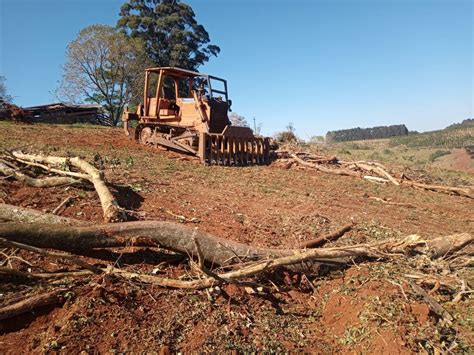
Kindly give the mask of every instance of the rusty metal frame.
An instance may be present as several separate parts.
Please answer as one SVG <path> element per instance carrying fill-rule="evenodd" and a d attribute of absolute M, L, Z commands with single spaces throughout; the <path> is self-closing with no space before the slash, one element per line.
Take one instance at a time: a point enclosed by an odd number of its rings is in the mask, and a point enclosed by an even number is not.
<path fill-rule="evenodd" d="M 215 76 L 183 69 L 174 67 L 158 67 L 156 68 L 150 68 L 146 69 L 146 76 L 145 85 L 147 88 L 148 82 L 149 73 L 155 73 L 164 76 L 168 76 L 184 78 L 189 77 L 202 77 L 206 79 L 209 89 L 211 98 L 213 93 L 217 93 L 225 95 L 225 101 L 228 102 L 228 91 L 227 82 L 225 79 Z M 224 86 L 225 91 L 223 91 L 212 89 L 211 79 L 222 82 Z M 177 89 L 176 84 L 175 85 L 175 89 Z M 176 92 L 176 98 L 178 95 Z"/>
<path fill-rule="evenodd" d="M 203 78 L 207 82 L 208 96 L 209 100 L 215 100 L 219 94 L 224 95 L 227 109 L 232 105 L 228 97 L 228 88 L 226 80 L 215 76 L 173 67 L 146 68 L 145 73 L 144 104 L 143 114 L 136 114 L 143 127 L 181 127 L 172 124 L 179 118 L 175 116 L 160 118 L 160 105 L 165 97 L 163 90 L 165 77 L 169 76 L 173 81 L 175 98 L 179 99 L 179 84 L 181 79 L 189 78 L 189 97 L 194 97 L 198 121 L 192 116 L 191 121 L 195 125 L 183 126 L 194 136 L 198 137 L 198 146 L 180 142 L 181 136 L 169 138 L 158 135 L 149 141 L 153 144 L 160 145 L 178 151 L 198 156 L 202 163 L 232 166 L 241 166 L 257 164 L 265 164 L 269 162 L 270 143 L 269 138 L 255 136 L 249 127 L 230 126 L 227 120 L 221 133 L 219 127 L 218 131 L 209 132 L 209 120 L 212 116 L 213 104 L 223 104 L 216 102 L 206 104 L 207 109 L 211 109 L 211 116 L 206 118 L 207 113 L 201 111 L 202 107 L 198 105 L 201 99 L 193 88 L 193 79 L 197 77 Z M 152 75 L 158 75 L 156 91 L 152 97 L 148 98 L 151 84 Z M 215 80 L 223 84 L 224 89 L 220 90 L 212 88 Z M 152 117 L 151 104 L 153 96 L 156 101 L 155 113 Z M 139 138 L 141 130 L 136 130 L 135 139 Z M 126 127 L 125 122 L 128 118 L 124 119 L 124 127 Z"/>

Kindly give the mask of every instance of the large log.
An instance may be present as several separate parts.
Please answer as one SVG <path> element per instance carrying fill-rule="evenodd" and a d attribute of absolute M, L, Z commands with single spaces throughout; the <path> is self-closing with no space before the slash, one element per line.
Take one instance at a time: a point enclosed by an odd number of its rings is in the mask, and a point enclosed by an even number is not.
<path fill-rule="evenodd" d="M 67 251 L 85 251 L 97 248 L 122 247 L 132 245 L 148 245 L 152 243 L 165 249 L 191 256 L 198 256 L 195 240 L 199 240 L 200 248 L 203 259 L 210 263 L 221 265 L 226 265 L 264 259 L 288 256 L 301 252 L 300 250 L 261 248 L 218 237 L 202 231 L 178 224 L 162 221 L 139 221 L 89 226 L 68 226 L 33 223 L 28 224 L 8 223 L 0 223 L 0 236 L 9 240 L 41 248 L 52 248 Z M 473 241 L 472 235 L 466 234 L 441 238 L 426 242 L 434 257 L 438 257 L 457 250 Z M 324 263 L 325 259 L 312 260 Z M 422 238 L 415 236 L 418 240 Z"/>
<path fill-rule="evenodd" d="M 20 223 L 34 223 L 54 225 L 56 224 L 67 225 L 86 225 L 89 223 L 75 219 L 63 217 L 48 213 L 45 213 L 37 210 L 6 204 L 0 204 L 0 220 L 9 221 Z"/>
<path fill-rule="evenodd" d="M 299 247 L 303 249 L 306 248 L 314 248 L 323 246 L 326 243 L 330 241 L 336 240 L 341 237 L 347 232 L 351 230 L 354 225 L 354 224 L 351 223 L 342 227 L 342 228 L 338 230 L 317 238 L 301 243 Z"/>
<path fill-rule="evenodd" d="M 68 290 L 66 289 L 56 289 L 56 290 L 41 294 L 33 296 L 10 305 L 0 308 L 0 320 L 3 320 L 9 318 L 31 311 L 36 308 L 61 302 L 61 294 Z"/>
<path fill-rule="evenodd" d="M 300 158 L 295 154 L 290 154 L 290 157 L 294 159 L 298 164 L 318 170 L 327 173 L 335 174 L 336 175 L 349 176 L 360 177 L 360 174 L 354 171 L 346 169 L 341 168 L 333 169 L 324 167 L 317 164 L 311 163 L 304 160 Z"/>
<path fill-rule="evenodd" d="M 473 242 L 474 238 L 471 234 L 467 233 L 461 233 L 448 236 L 438 237 L 427 241 L 427 244 L 431 252 L 431 258 L 439 258 L 447 256 L 452 254 L 462 249 L 466 246 Z"/>
<path fill-rule="evenodd" d="M 163 221 L 138 221 L 88 226 L 69 226 L 34 223 L 25 224 L 11 223 L 0 223 L 0 236 L 9 240 L 41 248 L 52 248 L 65 251 L 86 251 L 95 248 L 101 248 L 122 247 L 130 245 L 149 245 L 154 244 L 165 249 L 193 256 L 197 256 L 197 250 L 193 237 L 199 240 L 203 256 L 206 261 L 220 265 L 225 265 L 244 261 L 257 260 L 267 257 L 274 257 L 292 254 L 291 250 L 269 249 L 256 247 L 214 236 L 208 233 L 179 224 Z"/>
<path fill-rule="evenodd" d="M 65 186 L 80 183 L 80 180 L 75 179 L 71 177 L 51 177 L 37 178 L 31 177 L 27 175 L 16 169 L 10 167 L 0 161 L 0 174 L 10 177 L 27 185 L 33 187 L 41 188 L 48 187 Z"/>
<path fill-rule="evenodd" d="M 208 262 L 223 265 L 259 260 L 265 258 L 288 256 L 300 252 L 300 250 L 261 248 L 218 237 L 197 229 L 170 222 L 160 221 L 148 221 L 126 222 L 91 226 L 75 219 L 66 218 L 33 210 L 0 203 L 0 219 L 14 221 L 0 224 L 0 236 L 9 240 L 41 248 L 51 248 L 66 251 L 88 251 L 95 248 L 104 248 L 123 247 L 132 245 L 139 246 L 145 246 L 156 245 L 165 249 L 192 256 L 196 256 L 198 252 L 195 240 L 199 240 L 200 247 L 203 259 Z M 473 235 L 466 233 L 434 239 L 425 242 L 432 253 L 432 257 L 436 258 L 458 250 L 472 242 Z M 334 234 L 334 238 L 346 232 L 350 227 L 346 226 Z M 319 262 L 328 262 L 324 259 L 318 259 Z M 339 262 L 344 260 L 331 260 Z"/>
<path fill-rule="evenodd" d="M 74 177 L 78 175 L 92 183 L 99 197 L 103 210 L 105 222 L 112 222 L 119 221 L 124 219 L 124 215 L 118 204 L 112 194 L 107 187 L 102 172 L 84 160 L 78 157 L 67 158 L 63 157 L 47 156 L 30 154 L 26 154 L 16 151 L 12 151 L 12 156 L 21 161 L 26 162 L 31 162 L 37 165 L 46 164 L 57 166 L 72 165 L 80 170 L 85 174 L 72 173 Z"/>
<path fill-rule="evenodd" d="M 407 186 L 414 187 L 431 191 L 440 192 L 462 196 L 474 199 L 474 190 L 470 187 L 456 187 L 437 185 L 433 185 L 421 183 L 409 180 L 401 180 L 402 186 Z"/>

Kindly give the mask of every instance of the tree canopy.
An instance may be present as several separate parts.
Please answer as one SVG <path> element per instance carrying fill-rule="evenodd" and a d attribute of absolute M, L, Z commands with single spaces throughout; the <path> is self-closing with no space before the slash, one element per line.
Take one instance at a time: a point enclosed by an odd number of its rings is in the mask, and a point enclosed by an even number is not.
<path fill-rule="evenodd" d="M 116 26 L 133 38 L 138 38 L 143 41 L 146 53 L 155 66 L 176 66 L 194 71 L 201 65 L 208 61 L 213 56 L 217 56 L 220 51 L 219 47 L 210 43 L 210 36 L 203 26 L 197 23 L 193 9 L 188 5 L 175 0 L 129 0 L 121 7 L 120 16 Z"/>
<path fill-rule="evenodd" d="M 132 101 L 135 96 L 142 92 L 143 84 L 144 68 L 148 66 L 142 43 L 138 40 L 129 38 L 122 33 L 118 33 L 115 28 L 103 25 L 92 25 L 81 30 L 77 38 L 68 45 L 66 60 L 64 67 L 63 77 L 57 92 L 60 98 L 70 102 L 88 102 L 102 105 L 108 119 L 109 124 L 116 125 L 120 118 L 124 106 Z"/>
<path fill-rule="evenodd" d="M 360 128 L 360 127 L 335 131 L 331 131 L 327 132 L 326 137 L 326 141 L 347 141 L 358 140 L 379 139 L 388 138 L 392 137 L 397 136 L 407 135 L 409 132 L 406 126 L 403 123 L 402 125 L 380 126 L 369 128 Z"/>

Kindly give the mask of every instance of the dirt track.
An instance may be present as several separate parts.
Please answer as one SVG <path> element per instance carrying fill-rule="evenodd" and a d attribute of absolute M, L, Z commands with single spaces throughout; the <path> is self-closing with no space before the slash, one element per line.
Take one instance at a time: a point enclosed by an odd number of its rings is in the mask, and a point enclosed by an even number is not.
<path fill-rule="evenodd" d="M 17 317 L 14 322 L 1 322 L 0 350 L 32 351 L 57 350 L 63 348 L 64 352 L 163 349 L 190 351 L 217 350 L 280 350 L 334 352 L 356 350 L 378 353 L 407 353 L 419 350 L 419 342 L 434 335 L 436 321 L 423 302 L 405 300 L 400 288 L 389 282 L 390 274 L 401 271 L 387 269 L 375 264 L 368 264 L 341 271 L 330 271 L 310 285 L 306 279 L 285 272 L 275 283 L 285 286 L 274 295 L 248 295 L 242 289 L 232 285 L 207 293 L 169 290 L 135 284 L 116 283 L 112 277 L 81 281 L 63 307 L 46 307 L 34 316 Z M 287 248 L 340 227 L 351 220 L 358 222 L 359 226 L 341 239 L 355 243 L 390 236 L 419 234 L 427 238 L 459 232 L 474 232 L 473 201 L 465 198 L 425 191 L 378 185 L 350 177 L 332 176 L 305 170 L 286 170 L 274 165 L 244 168 L 204 167 L 193 160 L 183 160 L 179 155 L 150 148 L 143 148 L 124 138 L 118 129 L 0 124 L 0 147 L 9 149 L 28 145 L 24 150 L 41 151 L 57 155 L 81 155 L 105 169 L 105 173 L 121 206 L 133 211 L 138 218 L 184 222 L 219 236 L 257 245 Z M 94 191 L 81 188 L 53 188 L 38 190 L 11 181 L 0 185 L 0 201 L 51 212 L 67 196 L 75 197 L 75 203 L 66 209 L 63 215 L 94 222 L 101 222 L 102 212 Z M 120 256 L 119 266 L 144 271 L 151 265 L 142 265 L 145 260 L 159 266 L 159 273 L 180 275 L 182 264 L 168 263 L 166 257 L 154 250 L 137 251 L 131 248 L 130 253 Z M 59 269 L 48 260 L 24 254 L 37 270 Z M 411 208 L 384 204 L 368 198 L 374 196 L 415 205 Z M 7 280 L 0 285 L 1 293 L 6 294 L 23 289 Z M 472 339 L 461 326 L 459 331 L 472 345 Z"/>

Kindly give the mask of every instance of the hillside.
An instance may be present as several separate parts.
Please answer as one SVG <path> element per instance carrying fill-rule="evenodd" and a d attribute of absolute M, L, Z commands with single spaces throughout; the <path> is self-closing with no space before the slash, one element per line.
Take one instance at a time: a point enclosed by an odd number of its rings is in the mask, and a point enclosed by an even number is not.
<path fill-rule="evenodd" d="M 354 351 L 368 353 L 401 353 L 447 351 L 469 352 L 474 343 L 472 335 L 474 305 L 469 294 L 452 301 L 461 290 L 460 279 L 470 287 L 474 281 L 471 268 L 458 266 L 455 274 L 448 270 L 455 267 L 449 259 L 432 261 L 421 255 L 413 258 L 401 255 L 389 263 L 379 259 L 358 261 L 347 265 L 321 265 L 317 272 L 308 271 L 302 274 L 283 269 L 262 274 L 252 279 L 254 289 L 231 283 L 202 290 L 180 290 L 146 284 L 133 279 L 125 281 L 112 274 L 60 279 L 53 283 L 32 280 L 22 281 L 8 274 L 0 274 L 0 305 L 10 300 L 12 295 L 31 295 L 57 286 L 71 289 L 63 304 L 43 307 L 25 315 L 1 321 L 0 348 L 3 352 L 80 352 L 139 352 L 151 349 L 163 352 L 203 352 L 248 351 L 345 353 Z M 370 243 L 415 234 L 427 239 L 463 232 L 474 233 L 471 199 L 453 195 L 381 185 L 347 176 L 328 175 L 317 171 L 284 168 L 279 164 L 239 168 L 201 165 L 193 159 L 153 148 L 140 146 L 124 137 L 120 129 L 86 126 L 21 125 L 0 121 L 0 149 L 18 149 L 62 156 L 80 156 L 102 168 L 110 187 L 120 204 L 137 219 L 175 222 L 231 240 L 262 247 L 290 249 L 303 242 L 336 230 L 352 221 L 358 224 L 338 240 L 327 243 L 328 247 Z M 100 202 L 93 189 L 81 186 L 34 188 L 10 179 L 2 179 L 0 186 L 1 202 L 51 213 L 66 197 L 74 198 L 61 215 L 95 224 L 102 221 Z M 184 279 L 195 273 L 187 258 L 156 247 L 130 247 L 118 250 L 95 250 L 80 259 L 101 266 L 113 265 L 126 271 Z M 19 270 L 33 273 L 76 270 L 75 265 L 19 250 L 8 262 Z M 449 325 L 429 308 L 429 304 L 410 287 L 415 280 L 454 317 Z M 472 180 L 470 175 L 437 175 L 432 171 L 427 180 L 463 185 Z M 351 150 L 349 157 L 368 150 L 361 147 Z M 409 279 L 406 274 L 420 275 L 421 279 Z M 398 172 L 399 164 L 389 165 Z M 333 149 L 342 150 L 345 144 Z"/>
<path fill-rule="evenodd" d="M 363 159 L 375 160 L 421 171 L 428 174 L 432 172 L 435 180 L 446 179 L 453 181 L 457 179 L 465 180 L 468 184 L 472 183 L 471 175 L 474 171 L 474 161 L 470 152 L 474 146 L 474 126 L 471 120 L 466 120 L 459 124 L 455 124 L 441 130 L 419 133 L 411 133 L 407 135 L 383 139 L 357 140 L 345 142 L 329 143 L 323 147 L 315 146 L 317 150 L 322 149 L 329 154 L 333 154 L 351 160 Z"/>

